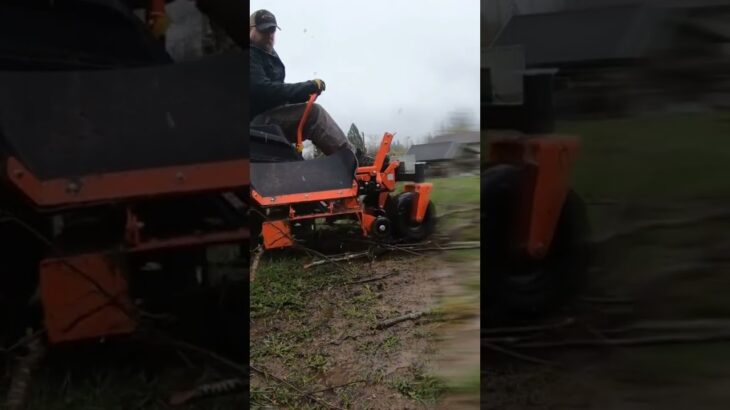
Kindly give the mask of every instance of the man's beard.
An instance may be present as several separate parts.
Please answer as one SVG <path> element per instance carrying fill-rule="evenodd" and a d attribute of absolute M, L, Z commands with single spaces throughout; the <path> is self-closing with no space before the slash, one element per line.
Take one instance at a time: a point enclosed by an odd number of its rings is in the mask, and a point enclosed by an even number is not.
<path fill-rule="evenodd" d="M 274 47 L 273 46 L 273 42 L 265 41 L 261 41 L 257 43 L 256 42 L 256 46 L 260 48 L 265 51 L 269 52 L 269 53 L 273 51 Z"/>

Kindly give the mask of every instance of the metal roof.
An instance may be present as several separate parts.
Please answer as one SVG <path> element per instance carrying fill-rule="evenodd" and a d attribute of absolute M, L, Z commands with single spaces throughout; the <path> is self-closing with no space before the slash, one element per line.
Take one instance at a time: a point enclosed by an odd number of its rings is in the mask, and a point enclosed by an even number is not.
<path fill-rule="evenodd" d="M 420 144 L 411 146 L 406 155 L 413 155 L 416 157 L 416 161 L 422 162 L 449 160 L 454 159 L 459 153 L 461 144 L 454 142 L 438 142 L 436 143 Z"/>
<path fill-rule="evenodd" d="M 618 6 L 514 16 L 503 29 L 492 46 L 522 46 L 525 50 L 527 66 L 532 66 L 593 61 L 618 60 L 628 60 L 643 57 L 648 50 L 666 38 L 669 31 L 665 23 L 666 9 L 637 5 L 623 5 Z"/>
<path fill-rule="evenodd" d="M 433 138 L 432 143 L 445 142 L 455 142 L 465 144 L 469 144 L 480 143 L 480 131 L 468 131 L 466 132 L 462 132 L 446 134 L 437 136 Z"/>

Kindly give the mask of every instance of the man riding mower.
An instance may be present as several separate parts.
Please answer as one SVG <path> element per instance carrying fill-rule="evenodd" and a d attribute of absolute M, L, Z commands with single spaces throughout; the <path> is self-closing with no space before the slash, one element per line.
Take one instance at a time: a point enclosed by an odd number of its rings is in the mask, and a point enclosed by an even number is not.
<path fill-rule="evenodd" d="M 372 165 L 360 166 L 350 143 L 332 118 L 315 100 L 325 88 L 324 81 L 318 80 L 289 84 L 284 83 L 285 67 L 272 47 L 277 27 L 274 15 L 265 10 L 253 12 L 250 19 L 251 59 L 250 73 L 251 95 L 251 195 L 255 216 L 262 223 L 252 222 L 252 231 L 260 233 L 265 250 L 293 246 L 299 229 L 312 230 L 316 220 L 353 219 L 359 222 L 363 234 L 378 240 L 402 239 L 419 242 L 433 232 L 435 221 L 435 209 L 430 200 L 431 184 L 423 182 L 423 170 L 419 165 L 409 173 L 399 161 L 389 161 L 388 156 L 393 135 L 385 133 Z M 304 161 L 301 154 L 303 139 L 308 139 L 325 154 L 321 157 Z M 409 180 L 401 194 L 391 198 L 390 193 L 396 190 L 396 180 Z"/>

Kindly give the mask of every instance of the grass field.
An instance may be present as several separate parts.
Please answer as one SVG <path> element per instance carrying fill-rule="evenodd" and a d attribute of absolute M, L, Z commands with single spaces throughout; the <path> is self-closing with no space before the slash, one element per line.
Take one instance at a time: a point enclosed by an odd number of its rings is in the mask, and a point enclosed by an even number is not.
<path fill-rule="evenodd" d="M 574 188 L 587 199 L 611 199 L 637 201 L 648 200 L 653 201 L 728 197 L 730 193 L 728 158 L 730 158 L 730 113 L 712 113 L 708 114 L 683 114 L 601 121 L 566 122 L 559 125 L 559 133 L 579 135 L 582 142 L 581 155 L 574 171 Z"/>

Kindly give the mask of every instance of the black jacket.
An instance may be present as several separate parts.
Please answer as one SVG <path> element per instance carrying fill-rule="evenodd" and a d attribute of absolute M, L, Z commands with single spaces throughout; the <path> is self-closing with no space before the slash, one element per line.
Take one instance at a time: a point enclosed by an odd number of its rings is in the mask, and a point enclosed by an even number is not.
<path fill-rule="evenodd" d="M 285 67 L 275 50 L 269 53 L 251 44 L 250 49 L 250 119 L 270 109 L 289 103 L 299 103 L 306 102 L 310 94 L 317 91 L 316 84 L 312 81 L 289 84 L 284 83 L 285 75 Z"/>

